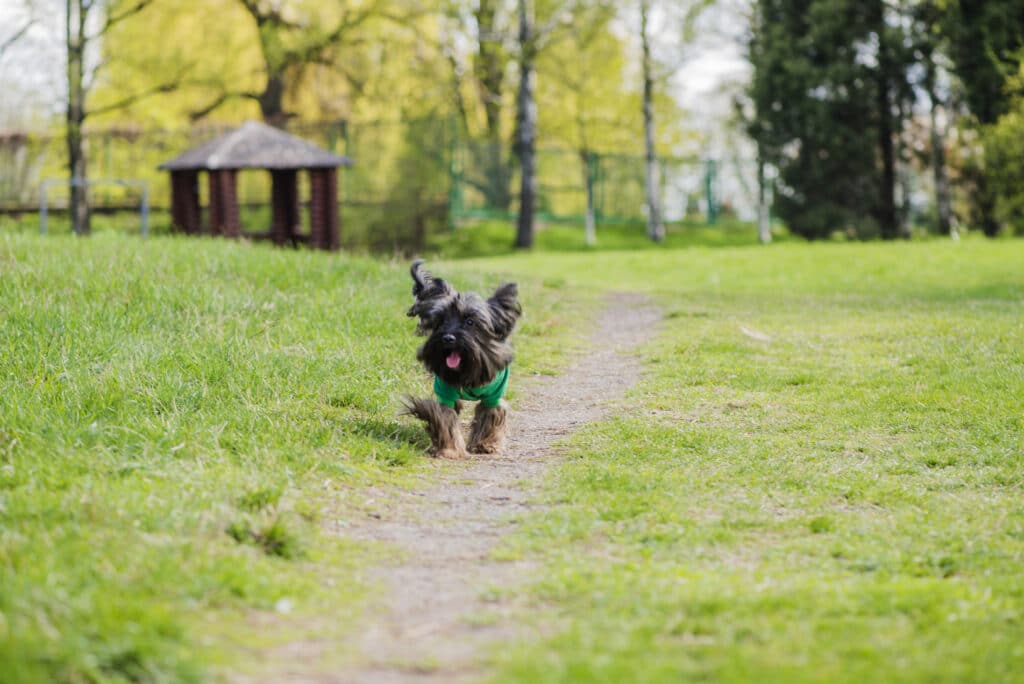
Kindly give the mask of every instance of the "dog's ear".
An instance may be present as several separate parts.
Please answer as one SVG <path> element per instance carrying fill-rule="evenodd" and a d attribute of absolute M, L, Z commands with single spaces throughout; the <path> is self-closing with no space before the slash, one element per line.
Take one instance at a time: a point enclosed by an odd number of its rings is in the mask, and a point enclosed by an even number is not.
<path fill-rule="evenodd" d="M 496 335 L 503 339 L 509 336 L 512 332 L 518 319 L 522 313 L 522 309 L 518 299 L 518 288 L 516 283 L 508 283 L 499 287 L 487 302 L 491 313 L 491 317 Z"/>
<path fill-rule="evenodd" d="M 457 294 L 453 288 L 444 280 L 433 276 L 422 268 L 423 260 L 418 259 L 413 262 L 410 271 L 414 283 L 412 290 L 415 301 L 408 311 L 407 316 L 412 317 L 419 316 L 418 332 L 425 334 L 432 326 L 437 314 L 445 308 Z"/>

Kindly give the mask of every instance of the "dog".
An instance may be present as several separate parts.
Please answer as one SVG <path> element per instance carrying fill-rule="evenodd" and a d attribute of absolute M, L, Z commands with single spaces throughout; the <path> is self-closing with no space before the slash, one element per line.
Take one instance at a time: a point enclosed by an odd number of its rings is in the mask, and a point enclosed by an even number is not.
<path fill-rule="evenodd" d="M 434 398 L 406 397 L 403 413 L 424 421 L 432 443 L 431 454 L 440 458 L 462 458 L 469 454 L 500 454 L 505 440 L 508 410 L 502 398 L 507 388 L 513 351 L 508 341 L 522 312 L 516 283 L 502 284 L 487 301 L 475 293 L 459 293 L 445 280 L 433 276 L 423 269 L 423 260 L 416 259 L 411 266 L 413 304 L 406 315 L 418 318 L 417 333 L 428 338 L 417 352 L 417 358 L 434 377 Z M 477 401 L 467 446 L 458 423 L 464 401 Z"/>

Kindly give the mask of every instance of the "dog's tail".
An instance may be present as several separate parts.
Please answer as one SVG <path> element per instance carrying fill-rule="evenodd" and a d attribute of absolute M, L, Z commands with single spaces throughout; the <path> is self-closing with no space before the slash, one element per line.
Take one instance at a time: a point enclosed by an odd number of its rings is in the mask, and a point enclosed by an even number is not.
<path fill-rule="evenodd" d="M 399 414 L 412 416 L 430 425 L 442 424 L 450 421 L 457 414 L 454 409 L 443 405 L 433 398 L 422 398 L 407 396 L 401 400 L 402 408 Z"/>
<path fill-rule="evenodd" d="M 406 314 L 411 317 L 419 316 L 423 322 L 431 315 L 434 310 L 446 306 L 448 301 L 457 294 L 446 281 L 433 275 L 421 267 L 424 263 L 422 259 L 415 259 L 410 269 L 410 274 L 413 280 L 412 292 L 415 302 Z"/>
<path fill-rule="evenodd" d="M 421 259 L 417 259 L 413 261 L 410 269 L 410 273 L 414 283 L 412 294 L 418 298 L 426 288 L 433 278 L 430 273 L 423 270 L 422 266 L 425 260 Z"/>

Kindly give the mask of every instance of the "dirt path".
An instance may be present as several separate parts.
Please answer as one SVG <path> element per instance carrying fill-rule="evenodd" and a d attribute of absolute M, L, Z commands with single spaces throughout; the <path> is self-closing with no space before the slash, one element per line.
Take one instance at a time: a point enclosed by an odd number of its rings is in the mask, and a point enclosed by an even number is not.
<path fill-rule="evenodd" d="M 381 600 L 366 611 L 367 624 L 358 633 L 356 666 L 351 671 L 291 681 L 388 684 L 402 682 L 451 682 L 470 681 L 482 675 L 481 662 L 491 644 L 515 635 L 515 624 L 506 617 L 512 606 L 494 597 L 493 588 L 510 589 L 528 577 L 529 564 L 521 562 L 496 562 L 489 556 L 501 539 L 516 530 L 516 519 L 531 510 L 530 499 L 552 459 L 551 445 L 585 424 L 603 418 L 638 377 L 639 364 L 632 350 L 650 337 L 661 314 L 646 298 L 624 294 L 612 297 L 589 338 L 589 353 L 581 356 L 574 368 L 559 376 L 518 381 L 524 383 L 512 408 L 509 443 L 502 457 L 482 457 L 464 463 L 439 465 L 435 485 L 422 491 L 369 493 L 365 505 L 366 521 L 346 528 L 345 535 L 387 543 L 402 550 L 393 564 L 373 569 L 372 578 L 384 586 Z"/>

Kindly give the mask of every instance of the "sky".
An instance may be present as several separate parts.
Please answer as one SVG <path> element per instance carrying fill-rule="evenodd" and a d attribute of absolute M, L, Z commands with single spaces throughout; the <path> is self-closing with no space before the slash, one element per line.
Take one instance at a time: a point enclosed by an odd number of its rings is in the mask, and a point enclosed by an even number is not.
<path fill-rule="evenodd" d="M 58 13 L 62 12 L 61 3 L 51 0 L 36 0 L 39 19 L 24 37 L 0 56 L 0 81 L 6 90 L 0 101 L 0 130 L 30 125 L 46 114 L 61 106 L 60 94 L 63 82 L 64 56 L 59 47 L 62 42 Z M 28 17 L 25 0 L 0 0 L 0 46 L 22 26 Z"/>

